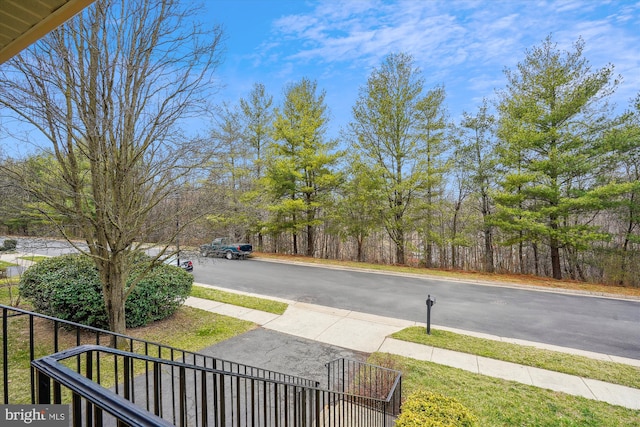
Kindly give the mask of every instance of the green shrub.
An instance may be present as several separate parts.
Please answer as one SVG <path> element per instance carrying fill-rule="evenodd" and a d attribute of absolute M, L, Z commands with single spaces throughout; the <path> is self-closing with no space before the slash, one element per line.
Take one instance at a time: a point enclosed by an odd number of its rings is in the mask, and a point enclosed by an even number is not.
<path fill-rule="evenodd" d="M 58 318 L 101 328 L 108 328 L 108 318 L 104 304 L 102 288 L 98 272 L 93 261 L 87 256 L 73 254 L 46 259 L 30 267 L 22 274 L 20 282 L 20 292 L 23 297 L 31 301 L 36 311 Z M 126 327 L 138 327 L 171 316 L 190 294 L 193 279 L 192 275 L 175 266 L 160 264 L 154 267 L 141 281 L 137 283 L 125 303 Z M 148 267 L 150 261 L 148 257 L 144 256 L 138 259 L 133 267 L 131 277 L 135 277 L 137 273 Z"/>
<path fill-rule="evenodd" d="M 0 247 L 0 251 L 6 251 L 15 250 L 17 246 L 17 241 L 13 239 L 5 239 L 2 246 Z"/>
<path fill-rule="evenodd" d="M 477 418 L 464 406 L 456 400 L 439 394 L 425 391 L 418 391 L 408 396 L 402 406 L 402 411 L 395 424 L 396 427 L 472 427 L 477 425 Z"/>

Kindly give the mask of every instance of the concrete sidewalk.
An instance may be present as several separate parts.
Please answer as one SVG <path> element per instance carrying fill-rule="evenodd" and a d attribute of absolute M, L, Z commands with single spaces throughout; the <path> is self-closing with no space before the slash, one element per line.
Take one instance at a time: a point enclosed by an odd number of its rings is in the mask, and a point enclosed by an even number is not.
<path fill-rule="evenodd" d="M 497 360 L 388 338 L 389 335 L 410 326 L 426 326 L 419 323 L 315 305 L 246 293 L 201 284 L 197 286 L 209 287 L 288 303 L 289 307 L 284 314 L 278 315 L 193 297 L 187 298 L 186 305 L 253 322 L 267 329 L 356 351 L 368 353 L 379 351 L 453 367 L 476 373 L 518 382 L 626 407 L 632 409 L 640 410 L 640 389 L 633 388 Z M 464 334 L 580 355 L 596 359 L 628 364 L 640 367 L 640 360 L 630 359 L 518 340 L 512 340 L 448 328 L 433 326 L 434 328 Z"/>

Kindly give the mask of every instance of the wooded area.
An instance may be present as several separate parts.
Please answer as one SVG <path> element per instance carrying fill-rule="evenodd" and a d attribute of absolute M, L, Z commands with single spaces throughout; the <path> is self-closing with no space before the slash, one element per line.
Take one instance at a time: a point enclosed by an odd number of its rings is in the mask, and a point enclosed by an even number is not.
<path fill-rule="evenodd" d="M 457 123 L 451 120 L 447 110 L 445 86 L 426 88 L 423 76 L 408 53 L 391 54 L 371 73 L 352 109 L 352 120 L 336 141 L 326 137 L 330 106 L 325 104 L 325 93 L 314 80 L 305 78 L 284 88 L 281 104 L 277 106 L 262 84 L 256 83 L 245 99 L 218 107 L 211 132 L 199 149 L 208 150 L 209 163 L 181 179 L 180 207 L 203 201 L 209 206 L 207 217 L 181 230 L 179 243 L 195 245 L 220 235 L 249 240 L 260 251 L 382 263 L 412 264 L 425 267 L 529 274 L 640 287 L 636 270 L 640 260 L 640 95 L 630 102 L 627 112 L 618 115 L 607 101 L 619 81 L 612 65 L 593 71 L 583 54 L 584 42 L 578 39 L 570 51 L 560 50 L 550 37 L 526 52 L 515 69 L 506 70 L 508 86 L 498 91 L 495 103 L 485 100 L 475 111 L 465 112 Z M 40 200 L 5 173 L 0 184 L 3 202 L 0 218 L 6 233 L 38 233 L 53 219 L 31 214 Z M 152 241 L 171 235 L 172 225 L 152 226 L 153 220 L 174 212 L 175 198 L 158 200 L 147 218 L 146 239 Z M 42 155 L 26 159 L 2 159 L 3 164 L 35 165 L 43 160 Z M 60 223 L 65 231 L 81 233 L 69 215 Z M 153 186 L 139 186 L 140 196 L 153 194 Z M 186 223 L 190 220 L 183 211 L 176 220 Z"/>
<path fill-rule="evenodd" d="M 362 86 L 352 112 L 352 120 L 337 142 L 323 137 L 327 119 L 323 92 L 318 93 L 315 84 L 307 79 L 285 89 L 283 104 L 271 109 L 273 99 L 259 83 L 240 105 L 224 111 L 222 123 L 234 122 L 235 127 L 216 127 L 214 140 L 221 146 L 205 185 L 218 188 L 221 203 L 209 224 L 218 233 L 229 233 L 251 239 L 262 251 L 383 263 L 413 264 L 425 267 L 518 273 L 635 286 L 640 284 L 632 266 L 640 265 L 639 238 L 640 97 L 634 99 L 625 113 L 616 115 L 606 99 L 615 91 L 619 77 L 614 74 L 612 65 L 593 71 L 583 54 L 584 43 L 580 38 L 569 51 L 560 50 L 550 37 L 527 52 L 515 69 L 506 71 L 508 86 L 498 92 L 495 104 L 485 100 L 475 112 L 465 112 L 458 124 L 448 118 L 445 87 L 426 88 L 421 71 L 415 67 L 411 54 L 390 54 Z"/>

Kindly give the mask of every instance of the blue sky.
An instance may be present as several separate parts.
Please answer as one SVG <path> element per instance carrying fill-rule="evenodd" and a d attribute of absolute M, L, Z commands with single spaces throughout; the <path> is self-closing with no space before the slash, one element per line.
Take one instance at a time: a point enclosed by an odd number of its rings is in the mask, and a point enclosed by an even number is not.
<path fill-rule="evenodd" d="M 463 111 L 474 113 L 484 97 L 493 100 L 497 89 L 505 88 L 504 68 L 512 69 L 525 58 L 526 50 L 538 45 L 550 34 L 562 49 L 570 49 L 580 36 L 585 42 L 585 56 L 595 70 L 612 63 L 623 80 L 610 100 L 618 105 L 618 113 L 628 108 L 630 99 L 640 93 L 640 0 L 203 0 L 205 13 L 201 18 L 206 22 L 222 25 L 225 31 L 225 56 L 216 74 L 222 87 L 211 101 L 237 103 L 241 97 L 247 97 L 254 83 L 263 83 L 278 105 L 285 87 L 305 77 L 317 81 L 319 89 L 325 90 L 330 116 L 327 138 L 339 138 L 339 131 L 351 120 L 351 108 L 372 70 L 391 52 L 411 53 L 422 72 L 428 90 L 442 84 L 447 92 L 446 104 L 451 120 L 458 122 Z M 25 145 L 9 136 L 0 134 L 0 147 L 8 154 L 27 154 L 33 146 Z M 190 134 L 206 135 L 212 125 L 209 117 L 197 120 L 189 119 L 184 128 Z M 4 125 L 16 130 L 15 124 L 4 119 Z M 32 142 L 38 143 L 37 135 L 31 134 Z"/>
<path fill-rule="evenodd" d="M 237 102 L 240 97 L 246 97 L 255 82 L 263 83 L 279 104 L 285 86 L 306 77 L 317 81 L 318 88 L 326 91 L 326 101 L 331 113 L 328 137 L 337 137 L 339 129 L 350 121 L 352 106 L 372 69 L 378 67 L 385 56 L 393 52 L 411 53 L 422 72 L 428 89 L 443 84 L 448 95 L 446 103 L 451 119 L 457 120 L 463 111 L 475 112 L 483 97 L 493 98 L 496 90 L 505 87 L 504 68 L 513 69 L 526 55 L 525 51 L 539 44 L 550 34 L 559 47 L 569 49 L 580 36 L 585 40 L 585 55 L 594 69 L 613 64 L 623 80 L 612 99 L 621 111 L 629 106 L 629 100 L 640 91 L 640 1 L 622 0 L 511 0 L 450 0 L 370 0 L 207 0 L 205 5 L 211 21 L 223 25 L 227 36 L 225 59 L 218 72 L 223 87 L 216 96 L 221 101 Z"/>

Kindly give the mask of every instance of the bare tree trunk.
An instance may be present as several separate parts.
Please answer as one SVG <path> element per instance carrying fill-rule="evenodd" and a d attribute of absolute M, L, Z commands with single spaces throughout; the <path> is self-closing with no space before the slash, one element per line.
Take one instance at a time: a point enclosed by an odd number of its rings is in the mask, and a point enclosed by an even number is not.
<path fill-rule="evenodd" d="M 535 274 L 536 276 L 540 276 L 539 265 L 539 253 L 538 246 L 536 242 L 532 242 L 532 247 L 534 254 L 534 268 Z"/>
<path fill-rule="evenodd" d="M 126 278 L 122 271 L 118 268 L 119 266 L 115 261 L 108 263 L 104 263 L 103 268 L 99 270 L 103 286 L 103 291 L 105 307 L 108 313 L 109 329 L 114 332 L 122 334 L 126 333 L 125 308 L 125 296 L 124 291 Z M 109 343 L 112 347 L 116 348 L 118 344 L 114 335 Z"/>
<path fill-rule="evenodd" d="M 518 246 L 518 257 L 520 274 L 526 274 L 526 269 L 524 261 L 524 245 L 522 241 L 522 232 L 520 232 L 520 240 Z"/>
<path fill-rule="evenodd" d="M 550 249 L 551 260 L 552 272 L 552 277 L 555 279 L 560 280 L 562 279 L 561 262 L 559 247 L 556 241 L 552 241 Z"/>
<path fill-rule="evenodd" d="M 427 236 L 427 240 L 425 246 L 425 267 L 428 268 L 432 268 L 433 266 L 433 260 L 432 262 L 433 254 L 433 245 L 430 240 L 429 241 Z"/>
<path fill-rule="evenodd" d="M 560 253 L 560 245 L 556 237 L 552 234 L 549 241 L 550 249 L 552 272 L 552 276 L 554 279 L 561 280 L 562 278 L 561 262 Z M 557 218 L 552 217 L 550 221 L 550 226 L 553 234 L 558 228 Z"/>
<path fill-rule="evenodd" d="M 484 228 L 484 268 L 486 272 L 492 273 L 495 272 L 493 246 L 493 230 L 492 226 L 488 224 L 488 218 L 491 213 L 491 209 L 489 196 L 486 191 L 482 190 L 482 213 Z"/>
<path fill-rule="evenodd" d="M 492 239 L 492 232 L 491 227 L 485 226 L 484 233 L 484 268 L 485 272 L 492 273 L 495 271 L 494 261 L 494 257 Z"/>
<path fill-rule="evenodd" d="M 296 232 L 293 232 L 292 237 L 293 250 L 293 254 L 296 255 L 298 254 L 298 237 Z"/>
<path fill-rule="evenodd" d="M 402 245 L 396 244 L 396 262 L 401 265 L 405 265 L 405 250 L 404 245 Z"/>
<path fill-rule="evenodd" d="M 624 280 L 627 275 L 627 265 L 628 249 L 630 241 L 635 225 L 634 219 L 635 213 L 633 208 L 634 204 L 635 193 L 632 193 L 629 205 L 629 213 L 628 217 L 627 228 L 625 232 L 625 237 L 624 242 L 622 248 L 621 265 L 620 270 L 621 270 L 620 279 L 618 282 L 619 286 L 624 284 Z"/>
<path fill-rule="evenodd" d="M 314 256 L 315 250 L 315 243 L 314 245 L 315 237 L 315 233 L 314 226 L 310 225 L 307 225 L 307 246 L 306 255 L 312 257 Z"/>

